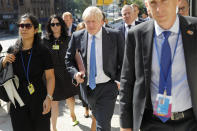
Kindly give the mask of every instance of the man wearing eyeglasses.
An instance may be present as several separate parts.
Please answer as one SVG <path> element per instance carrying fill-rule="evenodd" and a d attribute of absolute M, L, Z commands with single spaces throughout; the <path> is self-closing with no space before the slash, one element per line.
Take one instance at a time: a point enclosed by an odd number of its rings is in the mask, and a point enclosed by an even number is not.
<path fill-rule="evenodd" d="M 178 13 L 183 16 L 189 16 L 189 5 L 188 0 L 179 0 L 178 7 Z"/>
<path fill-rule="evenodd" d="M 120 98 L 120 123 L 121 131 L 146 131 L 197 131 L 197 83 L 196 79 L 197 75 L 197 27 L 197 18 L 193 17 L 185 17 L 177 14 L 176 10 L 178 5 L 178 0 L 145 0 L 146 6 L 152 15 L 153 19 L 136 26 L 128 32 L 127 40 L 125 44 L 125 51 L 121 75 Z"/>

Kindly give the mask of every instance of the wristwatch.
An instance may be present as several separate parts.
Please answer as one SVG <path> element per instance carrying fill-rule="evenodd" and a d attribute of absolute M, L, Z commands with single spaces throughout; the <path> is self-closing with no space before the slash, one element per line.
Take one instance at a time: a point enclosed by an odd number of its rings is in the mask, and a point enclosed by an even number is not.
<path fill-rule="evenodd" d="M 52 101 L 53 101 L 53 97 L 51 95 L 47 94 L 47 97 Z"/>

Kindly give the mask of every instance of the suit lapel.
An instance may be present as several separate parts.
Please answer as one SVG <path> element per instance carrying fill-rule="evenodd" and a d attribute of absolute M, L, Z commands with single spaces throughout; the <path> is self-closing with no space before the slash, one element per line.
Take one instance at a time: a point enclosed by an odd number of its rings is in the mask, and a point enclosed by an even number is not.
<path fill-rule="evenodd" d="M 190 83 L 191 83 L 195 82 L 194 78 L 195 74 L 193 74 L 196 69 L 197 65 L 197 63 L 195 59 L 194 59 L 197 55 L 197 53 L 195 49 L 197 48 L 195 41 L 195 39 L 194 39 L 196 34 L 194 33 L 195 31 L 192 32 L 195 34 L 190 34 L 186 32 L 191 31 L 192 31 L 192 28 L 190 24 L 189 26 L 189 24 L 184 18 L 180 16 L 179 19 L 180 17 L 180 25 L 182 37 L 183 46 L 184 50 L 185 61 L 186 65 L 186 70 L 187 72 L 188 82 L 191 89 Z M 191 81 L 193 82 L 190 82 Z M 196 84 L 197 86 L 197 83 Z"/>
<path fill-rule="evenodd" d="M 84 62 L 86 70 L 87 70 L 87 53 L 88 39 L 88 32 L 85 30 L 81 40 L 81 49 L 82 57 L 84 58 Z"/>
<path fill-rule="evenodd" d="M 106 56 L 109 52 L 110 48 L 109 50 L 108 46 L 109 48 L 108 44 L 112 43 L 110 42 L 110 38 L 109 38 L 107 30 L 104 28 L 102 28 L 102 46 L 103 60 L 103 69 L 106 67 L 105 63 L 106 64 L 108 60 L 108 57 Z"/>
<path fill-rule="evenodd" d="M 140 39 L 142 40 L 142 51 L 143 59 L 144 67 L 146 87 L 149 87 L 147 88 L 148 90 L 150 86 L 151 76 L 151 70 L 152 58 L 152 54 L 153 40 L 154 26 L 154 22 L 152 21 L 150 21 L 149 25 L 147 24 L 146 28 L 145 26 L 144 32 L 140 35 L 143 35 L 140 37 L 144 39 Z"/>
<path fill-rule="evenodd" d="M 186 20 L 186 19 L 181 16 L 179 16 L 180 20 L 180 25 L 182 37 L 183 45 L 185 60 L 187 76 L 188 84 L 190 89 L 192 101 L 192 106 L 193 104 L 194 112 L 197 119 L 197 101 L 197 94 L 196 96 L 197 88 L 197 83 L 196 79 L 197 73 L 197 53 L 196 48 L 197 50 L 196 35 L 196 30 L 193 24 L 189 23 Z M 190 33 L 193 32 L 193 34 Z M 188 32 L 189 31 L 191 32 Z"/>

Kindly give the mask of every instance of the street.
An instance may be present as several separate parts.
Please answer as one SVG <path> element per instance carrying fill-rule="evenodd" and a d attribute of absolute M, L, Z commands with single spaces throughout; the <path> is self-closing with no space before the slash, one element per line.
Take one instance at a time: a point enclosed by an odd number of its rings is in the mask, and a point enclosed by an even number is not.
<path fill-rule="evenodd" d="M 80 100 L 76 97 L 77 99 L 76 100 L 75 111 L 77 118 L 79 122 L 80 123 L 76 126 L 74 128 L 71 124 L 71 119 L 70 119 L 68 107 L 65 105 L 65 101 L 61 101 L 59 105 L 59 107 L 60 113 L 57 122 L 57 130 L 60 131 L 90 131 L 91 122 L 91 118 L 85 118 L 84 115 L 84 109 Z M 4 109 L 0 107 L 0 131 L 13 131 L 12 128 L 10 118 L 6 111 L 6 105 L 2 105 L 4 106 Z M 119 103 L 117 99 L 116 106 L 114 112 L 114 113 L 111 124 L 112 126 L 111 131 L 119 131 Z"/>
<path fill-rule="evenodd" d="M 84 115 L 84 109 L 81 102 L 78 98 L 78 96 L 76 96 L 76 102 L 75 111 L 77 118 L 77 119 L 79 122 L 80 123 L 76 126 L 74 128 L 71 124 L 71 119 L 69 115 L 69 111 L 67 106 L 65 103 L 65 101 L 61 101 L 59 105 L 59 109 L 60 111 L 57 123 L 57 130 L 60 131 L 90 131 L 91 122 L 91 118 L 85 118 Z M 10 118 L 8 113 L 7 112 L 7 108 L 6 104 L 2 104 L 3 108 L 1 106 L 0 108 L 0 131 L 13 131 L 12 128 Z M 115 107 L 114 113 L 111 124 L 112 126 L 112 127 L 111 131 L 119 131 L 119 100 L 117 99 Z M 4 51 L 5 53 L 9 46 L 14 44 L 17 38 L 17 36 L 7 36 L 4 38 L 0 38 L 0 42 L 3 48 L 3 53 Z"/>

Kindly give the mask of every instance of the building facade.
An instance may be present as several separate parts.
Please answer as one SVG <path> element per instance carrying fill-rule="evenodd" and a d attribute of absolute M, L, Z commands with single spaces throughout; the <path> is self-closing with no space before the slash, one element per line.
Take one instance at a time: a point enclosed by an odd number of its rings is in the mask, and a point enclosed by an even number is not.
<path fill-rule="evenodd" d="M 10 29 L 10 25 L 15 25 L 15 29 L 16 28 L 16 24 L 18 17 L 19 17 L 23 14 L 28 13 L 30 13 L 34 15 L 38 18 L 39 22 L 40 23 L 44 25 L 47 21 L 50 15 L 54 14 L 54 0 L 0 0 L 0 31 L 4 30 L 9 31 Z"/>
<path fill-rule="evenodd" d="M 1 32 L 3 30 L 7 30 L 9 29 L 9 25 L 12 24 L 16 23 L 18 15 L 18 10 L 17 1 L 15 0 L 0 0 L 0 28 Z"/>
<path fill-rule="evenodd" d="M 54 14 L 54 0 L 18 0 L 19 8 L 18 12 L 19 16 L 25 13 L 30 13 L 34 15 L 38 18 L 40 23 L 43 24 L 45 24 L 47 21 L 50 15 Z"/>

